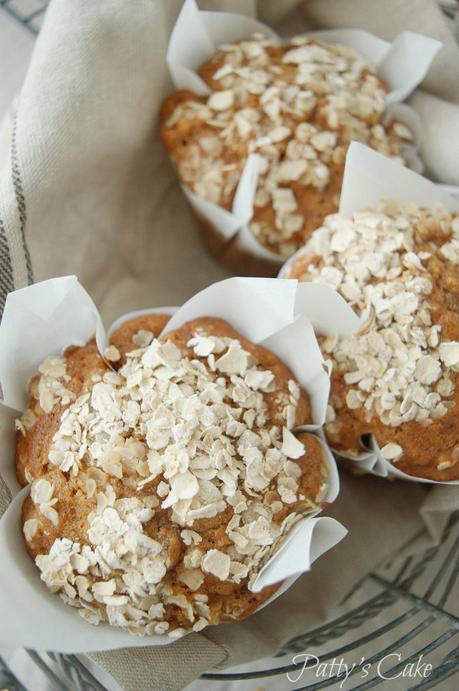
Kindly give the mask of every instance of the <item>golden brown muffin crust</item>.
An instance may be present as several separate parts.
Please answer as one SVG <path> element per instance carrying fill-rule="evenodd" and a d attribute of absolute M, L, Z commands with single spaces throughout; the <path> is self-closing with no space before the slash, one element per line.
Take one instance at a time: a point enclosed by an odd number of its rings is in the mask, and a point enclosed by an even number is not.
<path fill-rule="evenodd" d="M 426 389 L 424 396 L 439 391 L 437 405 L 447 406 L 438 417 L 427 416 L 424 420 L 411 420 L 389 425 L 377 413 L 370 415 L 363 407 L 351 408 L 346 402 L 350 390 L 359 391 L 357 386 L 344 381 L 350 371 L 336 363 L 332 375 L 332 390 L 330 403 L 337 417 L 325 426 L 330 443 L 339 451 L 358 455 L 362 449 L 361 438 L 373 434 L 381 449 L 394 442 L 404 451 L 401 457 L 395 460 L 396 467 L 407 474 L 437 481 L 459 480 L 459 378 L 457 367 L 449 368 L 442 364 L 443 374 L 430 385 L 424 385 Z M 388 199 L 375 211 L 385 214 L 385 224 L 400 215 L 408 222 L 400 232 L 406 234 L 405 249 L 412 254 L 405 260 L 412 274 L 406 276 L 407 285 L 413 289 L 413 279 L 427 279 L 430 283 L 427 295 L 420 302 L 414 314 L 419 316 L 423 309 L 427 311 L 425 328 L 429 330 L 431 323 L 438 334 L 431 343 L 457 343 L 459 339 L 459 268 L 452 243 L 457 232 L 458 218 L 442 209 L 432 211 L 411 205 L 398 205 Z M 346 272 L 342 254 L 328 254 L 329 244 L 341 228 L 339 217 L 331 217 L 325 223 L 325 229 L 319 231 L 299 254 L 290 267 L 289 278 L 326 282 L 334 275 L 321 272 L 327 267 Z M 344 281 L 336 289 L 358 310 L 368 309 L 368 301 L 352 297 Z M 390 284 L 384 273 L 365 280 L 365 285 Z M 405 337 L 408 344 L 412 338 L 421 338 L 419 324 Z M 437 345 L 422 347 L 422 354 L 430 354 L 438 357 Z M 385 333 L 380 323 L 372 321 L 368 332 Z M 333 360 L 336 346 L 332 344 L 327 351 Z M 371 231 L 370 222 L 363 217 L 363 224 Z M 353 239 L 355 243 L 365 241 L 364 230 L 361 239 Z M 327 249 L 321 254 L 316 251 L 319 246 Z M 422 258 L 418 268 L 414 255 Z M 369 211 L 371 223 L 377 218 Z M 416 376 L 412 374 L 407 384 L 411 384 Z M 381 256 L 374 250 L 373 258 Z M 403 248 L 400 251 L 403 258 L 406 253 Z M 357 214 L 353 224 L 359 223 Z"/>
<path fill-rule="evenodd" d="M 361 141 L 389 156 L 402 160 L 401 145 L 411 138 L 411 134 L 401 123 L 391 122 L 383 124 L 384 96 L 388 89 L 371 66 L 349 48 L 298 37 L 285 44 L 254 38 L 221 49 L 197 71 L 212 91 L 210 98 L 200 97 L 187 90 L 179 90 L 165 100 L 160 117 L 162 139 L 177 168 L 179 179 L 198 195 L 231 211 L 237 183 L 248 155 L 255 152 L 268 164 L 261 172 L 250 228 L 259 242 L 277 255 L 288 256 L 301 246 L 326 215 L 337 210 L 347 147 L 351 140 Z M 236 263 L 237 246 L 213 243 L 206 228 L 205 233 L 210 249 L 232 266 Z M 304 166 L 301 173 L 290 172 L 284 175 L 283 163 Z M 270 271 L 267 261 L 260 271 Z M 307 75 L 302 71 L 308 66 L 312 69 Z M 213 104 L 218 96 L 222 102 Z"/>
<path fill-rule="evenodd" d="M 121 362 L 125 361 L 125 357 L 126 353 L 132 350 L 134 345 L 133 337 L 140 332 L 151 332 L 155 337 L 159 337 L 161 333 L 170 319 L 170 315 L 160 314 L 149 314 L 147 315 L 137 316 L 122 323 L 122 325 L 111 334 L 110 343 L 117 348 L 121 356 Z"/>
<path fill-rule="evenodd" d="M 65 406 L 55 405 L 49 413 L 44 412 L 36 398 L 31 398 L 27 408 L 30 424 L 25 435 L 19 429 L 16 436 L 16 473 L 19 484 L 25 486 L 41 475 L 48 463 L 47 458 L 47 452 L 53 436 L 59 427 L 60 419 Z M 93 373 L 106 371 L 108 368 L 98 351 L 95 341 L 93 340 L 83 348 L 71 346 L 65 350 L 66 371 L 69 379 L 66 383 L 66 387 L 77 397 L 82 390 L 88 386 L 90 377 Z M 29 478 L 25 477 L 27 468 Z"/>
<path fill-rule="evenodd" d="M 118 478 L 81 459 L 78 473 L 74 467 L 64 472 L 49 461 L 48 454 L 52 452 L 53 436 L 58 432 L 64 409 L 78 406 L 78 399 L 64 405 L 57 403 L 50 414 L 41 413 L 38 401 L 32 396 L 28 409 L 37 416 L 37 422 L 18 431 L 17 454 L 18 477 L 35 481 L 31 493 L 24 502 L 22 518 L 28 552 L 40 567 L 44 581 L 53 565 L 49 556 L 57 546 L 62 550 L 78 547 L 76 556 L 70 557 L 74 570 L 86 558 L 92 559 L 93 542 L 88 538 L 100 503 L 106 494 L 109 498 L 109 506 L 117 506 L 122 498 L 149 502 L 154 506 L 153 515 L 142 524 L 143 533 L 161 545 L 168 567 L 160 585 L 168 590 L 160 620 L 178 635 L 192 626 L 183 598 L 200 614 L 199 622 L 215 623 L 244 618 L 250 614 L 278 588 L 278 584 L 266 588 L 260 593 L 252 593 L 248 588 L 248 575 L 234 582 L 197 568 L 205 556 L 216 552 L 234 554 L 234 545 L 227 526 L 235 516 L 235 509 L 229 504 L 214 516 L 199 518 L 188 527 L 173 521 L 171 508 L 160 508 L 166 478 L 163 472 L 146 479 L 141 488 L 134 480 L 136 476 L 125 466 L 123 478 Z M 276 389 L 263 394 L 267 409 L 267 428 L 275 423 L 282 428 L 286 400 L 291 397 L 293 375 L 277 356 L 266 349 L 252 344 L 223 320 L 209 317 L 194 320 L 165 335 L 161 342 L 175 344 L 184 359 L 206 361 L 196 354 L 189 340 L 196 338 L 236 339 L 245 351 L 255 358 L 257 369 L 274 373 Z M 298 465 L 296 499 L 288 504 L 282 503 L 274 481 L 260 495 L 263 505 L 273 507 L 273 525 L 281 526 L 285 520 L 306 514 L 321 503 L 328 476 L 328 469 L 320 442 L 310 435 L 301 433 L 296 436 L 303 445 L 303 454 L 287 463 Z M 88 346 L 67 348 L 64 357 L 67 367 L 65 385 L 77 396 L 83 396 L 99 382 L 118 377 L 98 353 L 92 341 Z M 148 315 L 125 322 L 111 336 L 111 344 L 119 350 L 121 357 L 115 365 L 120 372 L 142 345 L 162 331 L 169 318 L 165 315 Z M 73 575 L 57 588 L 66 602 L 76 606 L 75 593 L 85 598 L 87 572 L 83 568 L 81 577 Z M 295 418 L 296 426 L 310 422 L 310 402 L 304 391 L 298 391 Z M 104 603 L 91 597 L 83 614 L 93 623 L 106 618 Z M 168 630 L 142 626 L 133 618 L 128 629 L 137 633 L 161 633 Z M 94 569 L 93 582 L 113 580 L 113 572 L 105 574 Z M 183 582 L 201 570 L 199 587 Z M 230 382 L 233 375 L 221 372 L 221 377 Z M 137 598 L 133 598 L 137 607 L 145 607 Z M 247 501 L 251 497 L 243 491 Z"/>
<path fill-rule="evenodd" d="M 190 358 L 193 354 L 192 348 L 187 347 L 187 343 L 195 333 L 204 332 L 206 335 L 237 339 L 245 350 L 253 354 L 261 367 L 274 373 L 278 386 L 277 390 L 273 393 L 267 392 L 264 396 L 268 406 L 269 418 L 277 424 L 282 424 L 282 420 L 279 414 L 282 406 L 281 399 L 289 396 L 288 382 L 295 378 L 286 365 L 271 351 L 259 345 L 255 345 L 243 337 L 224 320 L 212 317 L 203 317 L 191 321 L 179 328 L 166 334 L 164 339 L 173 341 L 181 351 L 186 352 Z M 306 393 L 301 389 L 296 412 L 295 427 L 301 426 L 312 422 L 310 403 Z"/>

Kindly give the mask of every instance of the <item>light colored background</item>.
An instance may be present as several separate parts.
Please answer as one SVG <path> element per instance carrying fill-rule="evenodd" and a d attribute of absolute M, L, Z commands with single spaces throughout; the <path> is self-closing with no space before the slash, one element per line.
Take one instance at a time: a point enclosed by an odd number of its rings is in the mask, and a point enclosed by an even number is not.
<path fill-rule="evenodd" d="M 34 44 L 34 38 L 30 31 L 6 13 L 4 9 L 0 7 L 0 121 L 1 121 L 22 82 Z"/>
<path fill-rule="evenodd" d="M 35 40 L 33 33 L 8 14 L 0 4 L 0 122 L 6 113 L 19 89 L 26 71 Z M 187 687 L 187 691 L 290 691 L 301 684 L 306 684 L 308 679 L 304 678 L 297 684 L 291 683 L 284 675 L 268 679 L 262 679 L 229 683 L 225 682 L 206 682 L 198 680 Z M 0 649 L 0 654 L 26 688 L 31 691 L 49 691 L 53 688 L 24 650 L 6 651 Z M 9 0 L 11 6 L 24 17 L 37 13 L 30 23 L 33 28 L 38 29 L 42 20 L 40 11 L 46 0 Z M 264 670 L 281 665 L 279 658 L 259 661 L 239 669 Z M 437 688 L 448 691 L 456 688 L 457 680 L 451 680 Z M 391 682 L 390 687 L 391 691 L 398 691 L 407 686 Z M 444 0 L 444 4 L 454 5 L 454 0 Z M 344 684 L 345 690 L 352 687 L 348 684 Z M 339 688 L 338 682 L 333 688 Z"/>

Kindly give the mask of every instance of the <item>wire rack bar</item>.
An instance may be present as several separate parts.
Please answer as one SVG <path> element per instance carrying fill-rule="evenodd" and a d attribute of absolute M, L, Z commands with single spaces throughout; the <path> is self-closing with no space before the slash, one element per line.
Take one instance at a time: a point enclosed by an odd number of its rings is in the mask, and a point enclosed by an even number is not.
<path fill-rule="evenodd" d="M 0 0 L 0 9 L 2 9 L 18 22 L 36 36 L 39 32 L 40 26 L 48 4 L 48 0 L 37 0 L 35 9 L 30 6 L 27 9 L 27 2 L 25 7 L 21 4 L 21 0 Z"/>
<path fill-rule="evenodd" d="M 414 641 L 434 623 L 439 623 L 448 628 L 440 636 L 432 636 L 431 642 L 405 657 L 403 661 L 387 670 L 387 674 L 396 674 L 407 664 L 435 650 L 459 634 L 459 617 L 443 608 L 457 583 L 459 572 L 459 561 L 457 557 L 459 545 L 459 511 L 451 517 L 440 545 L 427 550 L 415 560 L 411 557 L 403 562 L 392 582 L 376 573 L 369 574 L 359 585 L 370 582 L 384 590 L 341 617 L 302 636 L 295 637 L 282 648 L 278 656 L 298 653 L 317 648 L 354 630 L 358 633 L 359 627 L 398 602 L 405 602 L 410 608 L 373 631 L 319 656 L 322 663 L 338 658 L 380 638 L 417 615 L 422 614 L 428 615 L 408 632 L 403 635 L 397 634 L 391 644 L 364 659 L 373 666 L 386 656 L 398 650 L 404 645 Z M 202 675 L 202 679 L 226 681 L 247 680 L 283 675 L 303 669 L 304 663 L 291 663 L 256 672 L 209 673 Z M 448 654 L 428 679 L 412 687 L 418 691 L 431 688 L 455 674 L 459 669 L 459 652 Z M 296 691 L 316 691 L 329 687 L 341 679 L 335 675 L 320 682 L 301 687 Z M 412 590 L 418 580 L 429 569 L 434 572 L 430 574 L 429 584 L 421 597 Z M 434 591 L 438 589 L 445 574 L 455 560 L 454 570 L 449 576 L 437 603 L 431 601 Z M 352 688 L 361 691 L 372 688 L 384 682 L 378 675 Z M 440 553 L 448 541 L 453 537 L 445 555 Z M 349 676 L 355 676 L 360 671 L 357 667 Z M 359 591 L 354 588 L 354 595 Z"/>

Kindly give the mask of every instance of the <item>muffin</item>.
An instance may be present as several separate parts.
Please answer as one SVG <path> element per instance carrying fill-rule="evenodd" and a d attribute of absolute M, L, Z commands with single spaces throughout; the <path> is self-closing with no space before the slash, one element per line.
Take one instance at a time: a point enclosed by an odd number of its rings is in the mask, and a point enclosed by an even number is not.
<path fill-rule="evenodd" d="M 360 141 L 386 155 L 403 162 L 403 148 L 413 139 L 410 130 L 401 122 L 385 122 L 384 115 L 387 87 L 372 65 L 352 48 L 299 36 L 286 43 L 256 35 L 249 39 L 221 47 L 213 58 L 199 69 L 199 74 L 212 91 L 208 98 L 184 90 L 175 92 L 164 102 L 161 115 L 161 136 L 176 168 L 180 181 L 197 196 L 230 211 L 237 186 L 248 156 L 257 153 L 260 158 L 260 173 L 249 230 L 255 240 L 272 254 L 272 262 L 249 253 L 241 245 L 237 235 L 228 242 L 206 222 L 202 227 L 209 249 L 237 273 L 272 274 L 279 262 L 293 254 L 322 222 L 325 216 L 337 210 L 347 148 L 352 139 Z"/>
<path fill-rule="evenodd" d="M 328 337 L 321 339 L 321 347 L 333 364 L 332 391 L 325 429 L 328 440 L 336 450 L 357 457 L 364 447 L 366 435 L 374 435 L 383 457 L 401 471 L 413 476 L 438 481 L 459 480 L 459 217 L 442 207 L 431 209 L 413 204 L 384 200 L 377 208 L 357 212 L 350 218 L 331 214 L 291 262 L 287 275 L 300 280 L 324 283 L 336 289 L 363 318 L 358 334 L 346 338 Z"/>
<path fill-rule="evenodd" d="M 152 314 L 127 321 L 113 334 L 103 359 L 93 341 L 82 347 L 68 347 L 62 356 L 45 359 L 30 384 L 30 401 L 18 425 L 16 455 L 17 480 L 32 487 L 23 505 L 22 524 L 27 549 L 47 586 L 93 625 L 104 621 L 138 635 L 166 634 L 175 639 L 189 631 L 247 617 L 279 588 L 277 583 L 255 594 L 250 588 L 260 570 L 299 519 L 319 509 L 326 495 L 329 470 L 326 457 L 316 436 L 290 431 L 311 420 L 310 400 L 286 366 L 273 353 L 246 340 L 225 321 L 210 317 L 195 319 L 159 338 L 169 317 Z"/>

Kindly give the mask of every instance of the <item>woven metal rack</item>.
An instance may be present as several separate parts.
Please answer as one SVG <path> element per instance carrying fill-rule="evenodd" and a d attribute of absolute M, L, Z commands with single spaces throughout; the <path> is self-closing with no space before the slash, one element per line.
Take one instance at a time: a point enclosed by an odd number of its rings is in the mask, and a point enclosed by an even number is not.
<path fill-rule="evenodd" d="M 7 13 L 17 21 L 24 25 L 28 30 L 34 34 L 38 34 L 49 0 L 0 0 L 0 8 Z"/>
<path fill-rule="evenodd" d="M 298 677 L 304 662 L 294 663 L 294 657 L 304 652 L 319 657 L 322 664 L 343 658 L 349 664 L 358 663 L 343 688 L 362 691 L 387 683 L 378 673 L 378 662 L 391 660 L 384 668 L 384 677 L 396 678 L 408 664 L 417 662 L 422 654 L 425 663 L 432 662 L 433 670 L 426 678 L 408 680 L 404 688 L 418 691 L 436 688 L 451 690 L 459 688 L 459 510 L 450 519 L 439 545 L 413 557 L 393 563 L 389 571 L 368 573 L 343 600 L 347 614 L 291 640 L 279 651 L 277 664 L 258 671 L 231 673 L 208 673 L 201 677 L 208 681 L 254 680 L 268 677 L 285 680 L 287 673 L 299 681 L 291 684 L 292 691 L 313 691 L 325 688 L 338 688 L 343 680 L 342 676 L 331 675 L 324 678 Z M 27 654 L 40 670 L 52 688 L 61 691 L 106 691 L 86 667 L 81 659 L 75 656 L 50 653 L 41 655 L 28 649 Z M 0 0 L 0 9 L 8 13 L 34 34 L 39 32 L 48 0 Z M 0 690 L 28 691 L 15 676 L 4 660 L 0 656 Z M 453 19 L 458 6 L 456 0 L 442 0 L 440 4 L 447 17 Z M 362 673 L 361 660 L 371 668 L 366 677 Z"/>
<path fill-rule="evenodd" d="M 395 678 L 410 663 L 416 664 L 422 654 L 424 663 L 432 663 L 433 670 L 425 679 L 413 679 L 406 689 L 422 691 L 436 687 L 453 690 L 459 688 L 459 510 L 451 516 L 439 545 L 408 559 L 394 561 L 389 571 L 369 573 L 346 597 L 344 602 L 352 603 L 345 615 L 289 641 L 278 654 L 279 664 L 261 671 L 233 673 L 210 673 L 202 675 L 204 680 L 250 680 L 271 677 L 285 680 L 288 672 L 295 680 L 303 665 L 302 659 L 297 665 L 292 662 L 294 656 L 305 652 L 319 657 L 321 663 L 343 658 L 349 664 L 362 660 L 371 665 L 371 672 L 363 680 L 362 669 L 358 664 L 343 688 L 362 691 L 387 683 L 377 672 L 378 662 L 385 661 L 383 672 L 386 678 Z M 105 691 L 77 656 L 51 653 L 41 656 L 28 649 L 28 654 L 39 667 L 53 688 L 62 691 Z M 313 691 L 325 688 L 338 688 L 344 677 L 332 675 L 324 679 L 309 679 L 309 683 L 291 684 L 292 691 Z M 0 688 L 12 691 L 25 691 L 23 687 L 0 657 Z"/>

